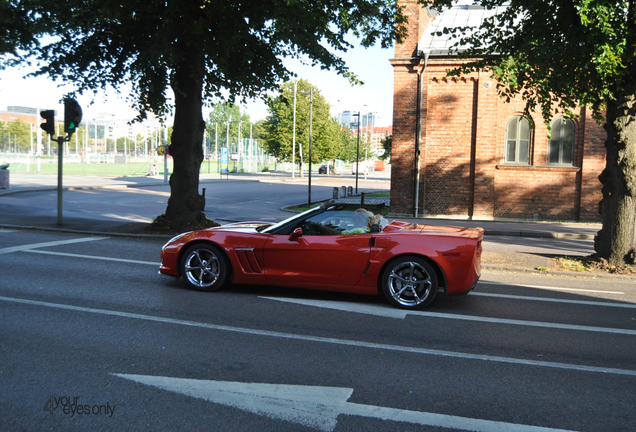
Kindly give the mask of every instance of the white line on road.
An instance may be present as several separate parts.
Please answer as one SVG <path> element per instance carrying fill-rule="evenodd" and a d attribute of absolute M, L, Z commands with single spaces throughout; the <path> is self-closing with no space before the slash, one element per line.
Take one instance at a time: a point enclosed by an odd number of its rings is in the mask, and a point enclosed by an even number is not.
<path fill-rule="evenodd" d="M 4 248 L 0 248 L 0 255 L 5 254 L 21 251 L 25 251 L 45 247 L 51 247 L 61 245 L 71 244 L 85 242 L 108 239 L 108 237 L 84 237 L 84 238 L 47 242 L 37 243 L 25 245 Z"/>
<path fill-rule="evenodd" d="M 447 351 L 360 341 L 280 332 L 245 328 L 198 322 L 147 315 L 110 310 L 99 309 L 10 297 L 0 296 L 1 301 L 67 310 L 136 319 L 148 321 L 202 328 L 251 335 L 321 343 L 345 346 L 400 352 L 475 360 L 539 367 L 544 367 L 585 372 L 603 373 L 617 375 L 636 376 L 636 370 L 631 370 L 591 366 L 513 358 Z"/>
<path fill-rule="evenodd" d="M 547 290 L 570 291 L 581 292 L 596 293 L 615 294 L 624 295 L 624 292 L 601 290 L 594 290 L 578 288 L 572 288 L 549 286 L 528 285 L 522 284 L 516 284 L 493 282 L 483 281 L 479 281 L 479 285 L 495 285 L 515 287 L 529 288 L 533 288 Z"/>
<path fill-rule="evenodd" d="M 69 257 L 91 259 L 109 261 L 125 263 L 139 264 L 146 265 L 150 265 L 158 267 L 160 264 L 157 262 L 153 262 L 134 260 L 123 259 L 106 257 L 94 256 L 79 254 L 65 253 L 48 251 L 32 250 L 24 250 L 23 252 L 43 254 Z"/>
<path fill-rule="evenodd" d="M 265 299 L 297 304 L 314 307 L 318 307 L 348 312 L 361 313 L 391 318 L 404 319 L 408 315 L 412 315 L 437 318 L 513 325 L 548 328 L 618 334 L 636 336 L 636 330 L 586 326 L 554 323 L 496 318 L 446 313 L 406 310 L 394 308 L 389 306 L 373 305 L 366 305 L 357 303 L 325 300 L 302 299 L 278 297 L 263 297 Z"/>
<path fill-rule="evenodd" d="M 586 305 L 606 307 L 627 308 L 631 308 L 636 309 L 636 304 L 626 303 L 614 303 L 594 301 L 559 299 L 543 297 L 536 297 L 513 295 L 476 292 L 472 291 L 469 296 L 478 296 L 509 299 L 515 299 L 527 301 L 537 301 L 559 303 L 571 304 Z"/>

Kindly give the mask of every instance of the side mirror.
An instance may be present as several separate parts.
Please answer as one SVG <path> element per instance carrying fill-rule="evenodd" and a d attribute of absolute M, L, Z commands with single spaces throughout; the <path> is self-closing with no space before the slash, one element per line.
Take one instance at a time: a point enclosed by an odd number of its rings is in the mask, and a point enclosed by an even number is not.
<path fill-rule="evenodd" d="M 298 238 L 302 237 L 303 233 L 302 228 L 296 228 L 292 233 L 289 238 L 290 241 L 297 241 L 298 239 Z"/>

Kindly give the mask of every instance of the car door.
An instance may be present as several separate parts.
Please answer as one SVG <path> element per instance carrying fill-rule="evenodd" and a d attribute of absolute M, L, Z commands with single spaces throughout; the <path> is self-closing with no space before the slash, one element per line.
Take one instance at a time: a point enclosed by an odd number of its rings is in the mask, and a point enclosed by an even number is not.
<path fill-rule="evenodd" d="M 264 248 L 264 264 L 265 276 L 268 283 L 283 282 L 297 282 L 322 284 L 353 285 L 357 284 L 368 265 L 370 252 L 369 244 L 371 233 L 346 235 L 301 235 L 297 237 L 293 235 L 272 235 L 267 241 Z"/>

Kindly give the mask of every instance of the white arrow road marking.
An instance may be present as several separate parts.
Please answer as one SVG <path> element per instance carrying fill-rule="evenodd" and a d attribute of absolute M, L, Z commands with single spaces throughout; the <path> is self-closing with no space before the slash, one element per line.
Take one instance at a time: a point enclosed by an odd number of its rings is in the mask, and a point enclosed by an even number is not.
<path fill-rule="evenodd" d="M 139 264 L 157 266 L 161 265 L 157 262 L 150 262 L 144 261 L 115 258 L 106 257 L 94 256 L 79 254 L 65 253 L 48 251 L 34 250 L 26 250 L 22 252 L 43 254 L 69 257 L 110 261 L 125 263 Z"/>
<path fill-rule="evenodd" d="M 551 362 L 475 354 L 387 344 L 316 336 L 229 326 L 133 313 L 113 310 L 99 309 L 63 304 L 46 302 L 34 300 L 0 296 L 0 301 L 65 310 L 149 321 L 167 324 L 178 325 L 257 336 L 278 338 L 282 339 L 352 347 L 427 355 L 473 360 L 539 367 L 545 367 L 584 372 L 604 373 L 618 375 L 636 376 L 636 370 L 621 369 Z"/>
<path fill-rule="evenodd" d="M 100 240 L 104 240 L 109 237 L 86 237 L 84 238 L 80 238 L 67 240 L 47 242 L 38 243 L 4 248 L 0 248 L 0 255 L 5 254 L 21 251 L 25 251 L 45 247 L 51 247 L 61 245 L 71 244 L 85 242 Z"/>
<path fill-rule="evenodd" d="M 337 424 L 337 417 L 342 414 L 366 417 L 431 426 L 486 432 L 554 432 L 563 430 L 447 415 L 374 406 L 347 402 L 354 390 L 350 388 L 231 382 L 140 375 L 112 374 L 119 377 L 174 392 L 276 419 L 297 423 L 323 431 L 333 431 Z"/>
<path fill-rule="evenodd" d="M 304 305 L 338 310 L 357 313 L 361 313 L 392 318 L 404 319 L 408 315 L 413 315 L 437 318 L 514 325 L 584 331 L 629 335 L 636 335 L 636 330 L 586 326 L 541 322 L 485 317 L 456 314 L 418 311 L 404 310 L 387 306 L 375 305 L 361 305 L 357 303 L 320 300 L 287 298 L 265 297 L 260 298 Z"/>

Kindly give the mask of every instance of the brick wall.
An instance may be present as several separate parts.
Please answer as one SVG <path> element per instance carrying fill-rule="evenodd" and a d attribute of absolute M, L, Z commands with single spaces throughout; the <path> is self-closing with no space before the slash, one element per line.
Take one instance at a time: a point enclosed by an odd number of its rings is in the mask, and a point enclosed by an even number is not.
<path fill-rule="evenodd" d="M 414 210 L 415 182 L 414 178 L 415 162 L 415 147 L 417 131 L 417 96 L 418 71 L 420 67 L 420 59 L 406 60 L 393 60 L 394 72 L 393 136 L 392 141 L 391 196 L 391 202 L 400 213 L 413 214 Z"/>
<path fill-rule="evenodd" d="M 447 72 L 458 65 L 459 60 L 451 57 L 430 57 L 424 69 L 424 60 L 415 56 L 417 43 L 429 20 L 427 13 L 414 1 L 401 1 L 409 16 L 409 38 L 395 49 L 395 58 L 391 62 L 394 67 L 394 100 L 391 207 L 394 214 L 413 215 L 415 208 L 415 189 L 417 126 L 418 72 L 422 72 L 421 140 L 418 215 L 457 217 L 479 219 L 506 218 L 599 221 L 598 204 L 601 198 L 599 175 L 605 164 L 604 131 L 592 118 L 586 109 L 579 110 L 580 117 L 575 119 L 576 131 L 574 165 L 568 167 L 547 165 L 549 132 L 539 113 L 533 113 L 530 120 L 533 124 L 529 164 L 524 166 L 504 164 L 506 123 L 513 117 L 522 115 L 525 103 L 519 97 L 506 104 L 497 94 L 496 84 L 487 73 L 481 72 L 458 78 L 447 76 Z"/>
<path fill-rule="evenodd" d="M 474 137 L 474 100 L 476 81 L 473 77 L 445 78 L 445 71 L 432 66 L 425 75 L 427 84 L 424 88 L 428 95 L 428 103 L 426 127 L 425 154 L 423 174 L 423 181 L 425 185 L 424 207 L 426 214 L 449 214 L 469 216 L 472 205 L 472 153 Z"/>
<path fill-rule="evenodd" d="M 409 58 L 417 56 L 417 45 L 430 20 L 426 11 L 422 6 L 418 4 L 417 0 L 400 0 L 399 3 L 404 9 L 404 13 L 408 19 L 408 23 L 406 26 L 408 31 L 408 35 L 402 44 L 396 44 L 395 51 L 395 58 Z"/>

